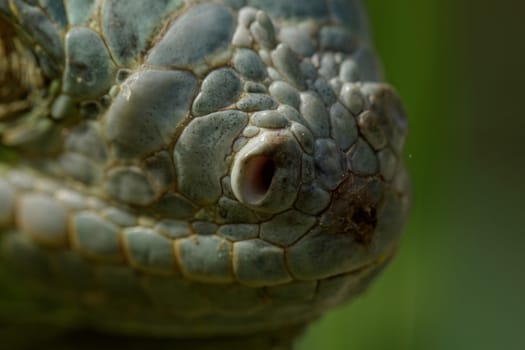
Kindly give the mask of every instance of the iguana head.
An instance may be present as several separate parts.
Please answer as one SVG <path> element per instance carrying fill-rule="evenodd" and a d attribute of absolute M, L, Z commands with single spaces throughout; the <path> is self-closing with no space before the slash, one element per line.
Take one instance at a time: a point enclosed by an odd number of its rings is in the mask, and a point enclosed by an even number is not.
<path fill-rule="evenodd" d="M 302 6 L 290 1 L 249 1 L 243 7 L 231 1 L 209 3 L 170 1 L 146 2 L 100 1 L 83 8 L 44 8 L 13 0 L 0 3 L 0 31 L 4 47 L 21 45 L 17 52 L 39 75 L 28 85 L 20 78 L 21 94 L 0 92 L 0 120 L 2 143 L 18 150 L 26 169 L 33 169 L 30 176 L 46 178 L 78 193 L 84 203 L 99 203 L 82 207 L 68 207 L 62 196 L 47 192 L 45 200 L 63 214 L 64 235 L 51 243 L 37 231 L 39 216 L 26 215 L 36 202 L 31 192 L 44 191 L 38 187 L 14 190 L 22 199 L 14 207 L 14 227 L 42 249 L 64 250 L 99 267 L 110 262 L 142 282 L 148 303 L 133 299 L 148 316 L 161 321 L 150 323 L 134 320 L 132 328 L 156 329 L 181 335 L 250 332 L 283 324 L 297 324 L 316 316 L 327 308 L 360 293 L 394 253 L 408 208 L 408 180 L 400 157 L 407 128 L 404 112 L 396 94 L 382 79 L 371 48 L 359 3 L 311 1 Z M 14 203 L 15 195 L 6 179 L 0 186 L 0 198 Z M 31 104 L 23 111 L 8 113 L 18 95 Z M 6 58 L 0 62 L 0 72 L 16 72 Z M 182 319 L 198 320 L 194 330 L 188 330 Z M 110 293 L 100 307 L 107 307 L 116 298 Z M 180 299 L 196 297 L 182 307 Z M 106 287 L 91 286 L 103 295 Z M 161 312 L 150 304 L 164 306 Z M 241 301 L 233 306 L 236 295 Z M 108 249 L 110 240 L 116 249 Z"/>

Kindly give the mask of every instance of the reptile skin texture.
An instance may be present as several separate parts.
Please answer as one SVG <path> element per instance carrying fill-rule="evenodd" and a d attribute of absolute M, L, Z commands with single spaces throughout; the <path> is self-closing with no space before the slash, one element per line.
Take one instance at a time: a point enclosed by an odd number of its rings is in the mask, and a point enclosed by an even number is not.
<path fill-rule="evenodd" d="M 394 255 L 409 206 L 409 185 L 401 154 L 407 130 L 406 116 L 396 93 L 384 80 L 373 48 L 362 3 L 354 0 L 226 0 L 208 1 L 186 0 L 0 0 L 0 320 L 70 327 L 89 327 L 107 332 L 190 338 L 247 335 L 301 328 L 328 310 L 361 294 Z"/>

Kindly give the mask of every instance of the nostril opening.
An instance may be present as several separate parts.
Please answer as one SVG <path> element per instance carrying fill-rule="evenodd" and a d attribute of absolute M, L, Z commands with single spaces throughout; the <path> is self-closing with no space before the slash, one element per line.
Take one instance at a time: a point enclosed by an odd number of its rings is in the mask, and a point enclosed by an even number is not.
<path fill-rule="evenodd" d="M 277 131 L 263 131 L 248 141 L 235 156 L 230 172 L 231 190 L 236 199 L 241 203 L 257 211 L 274 214 L 291 208 L 297 197 L 301 178 L 303 152 L 292 133 L 286 129 Z"/>
<path fill-rule="evenodd" d="M 246 197 L 250 203 L 254 204 L 264 198 L 271 186 L 276 170 L 275 162 L 272 158 L 265 156 L 257 156 L 250 159 L 246 165 L 246 175 L 243 186 Z"/>

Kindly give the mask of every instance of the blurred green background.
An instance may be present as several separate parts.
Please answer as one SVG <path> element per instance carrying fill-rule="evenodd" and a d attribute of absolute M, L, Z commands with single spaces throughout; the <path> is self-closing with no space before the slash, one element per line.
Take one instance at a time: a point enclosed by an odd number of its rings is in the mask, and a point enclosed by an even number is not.
<path fill-rule="evenodd" d="M 459 349 L 525 349 L 525 231 L 522 211 L 525 207 L 525 112 L 525 3 L 511 0 L 488 1 L 462 0 L 367 0 L 367 5 L 377 50 L 381 58 L 387 78 L 397 89 L 403 100 L 409 117 L 410 132 L 405 154 L 413 185 L 413 201 L 411 214 L 397 258 L 363 297 L 329 314 L 310 328 L 300 345 L 300 350 L 339 349 L 373 350 L 380 349 L 454 350 Z"/>

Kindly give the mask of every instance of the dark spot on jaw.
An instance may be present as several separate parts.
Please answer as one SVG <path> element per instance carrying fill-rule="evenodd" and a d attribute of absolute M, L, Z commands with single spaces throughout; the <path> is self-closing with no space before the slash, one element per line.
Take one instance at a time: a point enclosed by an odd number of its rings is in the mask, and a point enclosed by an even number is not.
<path fill-rule="evenodd" d="M 330 206 L 322 216 L 320 224 L 329 232 L 335 234 L 348 234 L 353 236 L 356 242 L 364 245 L 368 245 L 372 242 L 377 224 L 377 209 L 381 203 L 382 197 L 381 193 L 383 189 L 382 184 L 375 178 L 366 178 L 354 176 L 349 176 L 334 192 L 332 196 L 332 202 Z"/>
<path fill-rule="evenodd" d="M 351 216 L 351 221 L 352 225 L 355 230 L 356 238 L 355 236 L 357 242 L 367 245 L 371 242 L 374 230 L 377 224 L 376 208 L 369 208 L 357 207 Z"/>

